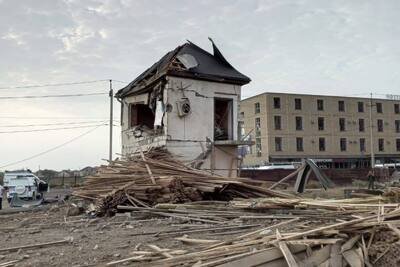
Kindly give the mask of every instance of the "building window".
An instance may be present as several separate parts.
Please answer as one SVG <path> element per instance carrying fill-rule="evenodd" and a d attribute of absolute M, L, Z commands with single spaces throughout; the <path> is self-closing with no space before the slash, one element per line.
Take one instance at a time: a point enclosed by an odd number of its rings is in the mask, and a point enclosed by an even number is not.
<path fill-rule="evenodd" d="M 257 157 L 261 157 L 262 153 L 261 138 L 256 138 L 256 143 L 255 141 L 256 145 L 256 155 Z"/>
<path fill-rule="evenodd" d="M 131 128 L 137 126 L 145 126 L 151 129 L 155 128 L 154 127 L 154 124 L 155 116 L 153 112 L 149 106 L 144 104 L 131 104 L 130 107 L 130 126 Z"/>
<path fill-rule="evenodd" d="M 394 112 L 395 114 L 399 114 L 400 112 L 400 104 L 394 104 Z"/>
<path fill-rule="evenodd" d="M 302 102 L 300 98 L 295 98 L 295 109 L 297 110 L 301 110 L 302 108 Z"/>
<path fill-rule="evenodd" d="M 255 118 L 255 130 L 256 136 L 260 136 L 261 134 L 261 125 L 260 118 Z"/>
<path fill-rule="evenodd" d="M 317 99 L 317 110 L 319 111 L 323 111 L 324 109 L 324 101 L 321 99 Z"/>
<path fill-rule="evenodd" d="M 339 100 L 341 101 L 338 101 L 338 109 L 340 112 L 344 112 L 345 110 L 345 102 L 343 100 Z"/>
<path fill-rule="evenodd" d="M 383 113 L 382 103 L 376 103 L 376 109 L 377 113 Z"/>
<path fill-rule="evenodd" d="M 215 98 L 214 101 L 214 140 L 233 140 L 233 99 L 225 99 Z"/>
<path fill-rule="evenodd" d="M 396 139 L 396 150 L 399 151 L 400 151 L 400 139 Z"/>
<path fill-rule="evenodd" d="M 339 118 L 339 128 L 341 132 L 342 130 L 342 132 L 346 130 L 345 118 Z"/>
<path fill-rule="evenodd" d="M 364 132 L 365 130 L 365 120 L 363 119 L 359 119 L 358 124 L 359 122 L 359 130 L 360 132 Z"/>
<path fill-rule="evenodd" d="M 383 138 L 379 138 L 378 141 L 378 148 L 380 152 L 384 151 L 384 139 Z"/>
<path fill-rule="evenodd" d="M 280 109 L 281 107 L 281 102 L 279 97 L 274 97 L 273 100 L 274 108 L 276 109 Z"/>
<path fill-rule="evenodd" d="M 325 125 L 324 121 L 324 117 L 318 117 L 318 129 L 319 131 L 323 131 L 325 127 L 323 126 Z"/>
<path fill-rule="evenodd" d="M 240 112 L 239 117 L 239 119 L 244 119 L 244 112 Z"/>
<path fill-rule="evenodd" d="M 261 113 L 260 112 L 260 103 L 258 102 L 254 104 L 255 106 L 255 114 Z"/>
<path fill-rule="evenodd" d="M 362 102 L 358 102 L 358 112 L 363 113 L 364 111 L 364 103 Z"/>
<path fill-rule="evenodd" d="M 274 122 L 275 130 L 281 130 L 281 116 L 274 116 Z"/>
<path fill-rule="evenodd" d="M 282 151 L 282 138 L 280 137 L 275 137 L 275 151 Z"/>
<path fill-rule="evenodd" d="M 296 126 L 296 130 L 303 130 L 303 128 L 302 117 L 298 116 L 295 117 Z"/>
<path fill-rule="evenodd" d="M 298 152 L 303 151 L 303 138 L 299 137 L 297 137 L 296 140 L 296 148 Z"/>
<path fill-rule="evenodd" d="M 325 151 L 326 149 L 325 138 L 319 138 L 319 151 Z"/>
<path fill-rule="evenodd" d="M 364 152 L 366 151 L 365 142 L 365 138 L 360 138 L 359 140 L 360 152 Z"/>
<path fill-rule="evenodd" d="M 400 120 L 395 120 L 395 129 L 396 133 L 400 133 Z"/>
<path fill-rule="evenodd" d="M 342 151 L 346 151 L 347 149 L 347 142 L 346 138 L 340 138 L 340 150 Z"/>
<path fill-rule="evenodd" d="M 383 120 L 382 119 L 378 119 L 377 122 L 377 128 L 378 132 L 383 132 Z"/>
<path fill-rule="evenodd" d="M 238 132 L 239 140 L 241 140 L 246 137 L 244 125 L 244 122 L 242 121 L 238 121 Z"/>

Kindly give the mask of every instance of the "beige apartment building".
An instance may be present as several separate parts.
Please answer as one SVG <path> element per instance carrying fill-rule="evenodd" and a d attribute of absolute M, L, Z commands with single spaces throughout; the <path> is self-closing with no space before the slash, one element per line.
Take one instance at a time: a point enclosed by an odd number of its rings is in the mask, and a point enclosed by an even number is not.
<path fill-rule="evenodd" d="M 256 143 L 248 150 L 244 160 L 244 166 L 255 166 L 273 162 L 290 162 L 299 161 L 303 158 L 312 158 L 329 167 L 357 167 L 370 166 L 371 146 L 370 129 L 372 121 L 373 148 L 375 153 L 376 163 L 400 162 L 400 100 L 395 100 L 332 96 L 278 93 L 265 93 L 242 100 L 240 104 L 240 124 L 243 128 L 242 132 Z M 370 111 L 372 101 L 372 120 L 370 120 Z"/>

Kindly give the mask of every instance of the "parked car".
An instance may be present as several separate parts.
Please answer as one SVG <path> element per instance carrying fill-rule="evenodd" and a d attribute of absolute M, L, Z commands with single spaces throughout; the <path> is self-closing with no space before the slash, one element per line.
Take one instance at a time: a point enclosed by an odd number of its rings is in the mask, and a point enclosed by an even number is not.
<path fill-rule="evenodd" d="M 31 200 L 35 200 L 43 197 L 43 193 L 48 190 L 48 184 L 36 176 L 32 173 L 28 171 L 18 171 L 14 172 L 5 172 L 4 177 L 4 186 L 6 190 L 7 194 L 7 198 L 10 203 L 13 195 L 17 195 L 21 199 Z"/>

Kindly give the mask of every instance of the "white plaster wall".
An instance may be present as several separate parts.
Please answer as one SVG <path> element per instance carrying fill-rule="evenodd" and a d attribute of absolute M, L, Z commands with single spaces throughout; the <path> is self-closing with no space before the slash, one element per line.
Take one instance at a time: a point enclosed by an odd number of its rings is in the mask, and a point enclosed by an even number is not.
<path fill-rule="evenodd" d="M 122 123 L 122 153 L 126 154 L 135 152 L 139 143 L 144 151 L 149 147 L 166 146 L 169 151 L 181 157 L 182 160 L 189 162 L 199 156 L 206 149 L 206 137 L 213 141 L 214 133 L 214 98 L 232 99 L 233 103 L 233 140 L 237 140 L 238 105 L 240 98 L 240 86 L 236 85 L 173 77 L 167 77 L 166 89 L 164 91 L 164 104 L 171 104 L 173 108 L 171 112 L 166 112 L 163 119 L 164 125 L 164 136 L 135 138 L 132 131 L 129 128 L 129 103 L 134 103 L 137 99 L 132 97 L 124 99 Z M 236 158 L 236 147 L 230 148 L 223 147 L 232 153 L 230 155 L 216 149 L 214 166 L 217 174 L 228 175 L 228 168 L 237 168 L 237 160 L 232 164 L 232 157 Z M 179 117 L 176 101 L 182 101 L 182 98 L 188 98 L 191 105 L 191 113 L 184 117 Z M 211 169 L 211 160 L 207 159 L 202 167 L 205 169 Z M 235 170 L 231 176 L 236 176 Z"/>
<path fill-rule="evenodd" d="M 237 131 L 238 105 L 240 97 L 240 86 L 235 85 L 173 77 L 168 77 L 165 101 L 173 106 L 172 112 L 167 113 L 164 118 L 164 122 L 167 126 L 166 133 L 168 137 L 167 146 L 168 150 L 189 162 L 196 158 L 206 149 L 206 137 L 214 142 L 214 98 L 232 99 L 233 103 L 233 140 L 237 140 Z M 215 158 L 214 163 L 215 173 L 222 175 L 227 176 L 231 167 L 237 168 L 237 163 L 236 158 L 232 164 L 232 158 L 236 157 L 236 148 L 224 147 L 223 149 L 227 150 L 232 154 L 221 153 L 221 150 L 215 149 Z M 191 106 L 191 113 L 184 117 L 179 117 L 176 102 L 181 100 L 185 97 L 189 99 Z M 213 169 L 210 156 L 201 167 L 208 170 Z M 235 177 L 237 172 L 233 171 L 231 175 Z M 184 88 L 184 90 L 179 89 Z"/>
<path fill-rule="evenodd" d="M 172 77 L 168 77 L 167 90 L 167 102 L 173 106 L 172 112 L 166 114 L 167 126 L 167 134 L 172 140 L 197 141 L 205 141 L 206 137 L 213 141 L 214 129 L 214 98 L 233 99 L 233 140 L 237 140 L 237 119 L 238 101 L 240 98 L 240 86 L 206 81 Z M 188 115 L 184 117 L 179 117 L 178 115 L 176 102 L 181 100 L 184 97 L 188 98 L 191 104 L 191 108 L 192 112 Z M 186 88 L 183 90 L 178 90 L 181 88 Z"/>

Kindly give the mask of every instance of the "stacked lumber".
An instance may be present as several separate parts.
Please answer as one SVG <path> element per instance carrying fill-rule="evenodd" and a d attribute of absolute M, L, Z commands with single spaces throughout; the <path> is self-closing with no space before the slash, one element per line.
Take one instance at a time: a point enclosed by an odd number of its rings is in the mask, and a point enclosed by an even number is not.
<path fill-rule="evenodd" d="M 370 205 L 366 211 L 364 206 L 345 206 L 342 210 L 342 204 L 351 205 L 349 200 L 327 201 L 331 205 L 312 205 L 320 213 L 320 218 L 314 219 L 287 218 L 275 223 L 266 226 L 246 225 L 246 233 L 230 234 L 230 238 L 222 240 L 216 233 L 210 239 L 190 237 L 197 232 L 186 231 L 166 233 L 168 235 L 182 235 L 174 239 L 192 247 L 184 250 L 178 250 L 174 248 L 156 248 L 152 245 L 148 245 L 131 253 L 128 257 L 119 261 L 139 262 L 143 266 L 231 266 L 235 267 L 244 266 L 389 266 L 397 266 L 400 261 L 400 229 L 397 228 L 400 223 L 400 208 L 392 204 L 378 204 L 382 200 L 374 199 L 364 200 L 358 199 L 355 204 Z M 243 208 L 236 205 L 218 206 L 218 210 L 211 211 L 213 205 L 192 204 L 158 204 L 154 210 L 154 214 L 170 213 L 175 214 L 182 211 L 181 215 L 199 216 L 203 219 L 207 219 L 206 214 L 212 215 L 214 222 L 224 222 L 226 218 L 235 217 Z M 326 219 L 325 214 L 331 213 L 334 202 L 338 203 L 336 218 Z M 220 225 L 197 230 L 202 231 L 219 230 L 228 227 L 241 227 Z M 348 211 L 349 207 L 351 212 L 350 217 Z M 115 265 L 116 261 L 108 264 Z"/>
<path fill-rule="evenodd" d="M 73 195 L 83 198 L 94 200 L 99 203 L 97 211 L 99 215 L 115 213 L 118 205 L 127 205 L 143 207 L 148 207 L 158 203 L 182 203 L 203 200 L 230 200 L 236 197 L 246 198 L 271 197 L 289 198 L 291 195 L 261 187 L 261 183 L 250 179 L 222 177 L 209 172 L 192 168 L 180 161 L 164 150 L 157 149 L 126 160 L 112 161 L 109 165 L 100 167 L 97 174 L 86 178 L 84 186 L 75 191 Z"/>
<path fill-rule="evenodd" d="M 357 212 L 375 210 L 379 208 L 395 208 L 399 207 L 399 204 L 394 202 L 390 203 L 384 203 L 389 199 L 379 196 L 371 196 L 373 197 L 344 199 L 322 199 L 300 198 L 294 198 L 290 199 L 286 198 L 270 198 L 248 199 L 243 199 L 235 200 L 230 202 L 233 207 L 244 209 L 260 210 L 281 209 L 308 209 L 306 210 L 317 209 L 332 210 L 349 211 L 353 210 Z"/>
<path fill-rule="evenodd" d="M 387 187 L 384 191 L 383 196 L 393 202 L 400 202 L 400 188 L 398 187 Z"/>

